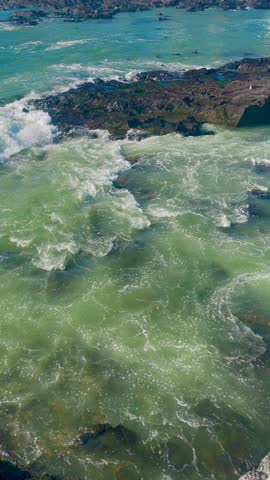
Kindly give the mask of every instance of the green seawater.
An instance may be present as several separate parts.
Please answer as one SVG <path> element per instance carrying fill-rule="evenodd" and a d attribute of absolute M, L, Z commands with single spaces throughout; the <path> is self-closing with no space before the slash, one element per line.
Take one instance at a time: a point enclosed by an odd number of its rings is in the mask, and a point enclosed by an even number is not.
<path fill-rule="evenodd" d="M 268 54 L 270 41 L 270 11 L 223 12 L 214 10 L 192 13 L 167 8 L 171 21 L 157 22 L 157 10 L 119 15 L 114 19 L 73 24 L 50 20 L 36 27 L 15 27 L 6 23 L 0 24 L 0 158 L 0 451 L 1 457 L 26 465 L 38 474 L 45 472 L 67 480 L 233 480 L 262 458 L 270 449 L 270 386 L 269 365 L 262 358 L 270 339 L 270 277 L 269 270 L 270 213 L 266 200 L 261 217 L 249 217 L 249 193 L 252 188 L 269 189 L 270 169 L 258 168 L 258 164 L 270 164 L 270 127 L 233 130 L 214 128 L 215 135 L 185 138 L 175 134 L 138 141 L 112 141 L 106 131 L 86 134 L 54 144 L 55 130 L 45 112 L 24 109 L 28 98 L 63 89 L 92 77 L 111 78 L 146 69 L 166 68 L 177 69 L 221 64 L 232 59 Z M 83 446 L 74 441 L 80 433 L 90 431 L 96 424 L 108 424 L 114 426 L 123 425 L 126 430 L 124 435 L 107 434 Z"/>

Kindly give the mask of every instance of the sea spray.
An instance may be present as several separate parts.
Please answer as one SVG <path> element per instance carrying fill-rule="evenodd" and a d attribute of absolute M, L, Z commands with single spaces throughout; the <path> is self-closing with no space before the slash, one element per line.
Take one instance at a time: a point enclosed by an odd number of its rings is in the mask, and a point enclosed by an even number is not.
<path fill-rule="evenodd" d="M 32 146 L 43 146 L 52 142 L 54 133 L 56 132 L 56 128 L 51 125 L 50 116 L 45 112 L 35 110 L 28 106 L 27 102 L 29 98 L 33 98 L 34 94 L 31 94 L 27 97 L 6 105 L 0 108 L 0 161 L 3 162 L 19 151 Z"/>

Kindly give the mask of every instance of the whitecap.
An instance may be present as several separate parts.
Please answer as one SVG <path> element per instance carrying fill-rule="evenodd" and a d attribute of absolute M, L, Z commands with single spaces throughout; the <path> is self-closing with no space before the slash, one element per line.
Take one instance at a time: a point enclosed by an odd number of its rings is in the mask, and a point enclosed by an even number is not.
<path fill-rule="evenodd" d="M 5 161 L 13 155 L 26 148 L 33 146 L 43 146 L 51 142 L 56 129 L 51 123 L 50 117 L 47 113 L 40 110 L 36 110 L 27 106 L 27 102 L 31 96 L 25 97 L 21 100 L 8 104 L 0 108 L 0 161 Z"/>
<path fill-rule="evenodd" d="M 152 207 L 150 210 L 151 215 L 155 218 L 159 219 L 166 218 L 174 218 L 178 216 L 180 212 L 167 209 L 168 208 L 158 207 Z"/>
<path fill-rule="evenodd" d="M 89 41 L 86 39 L 82 39 L 80 40 L 63 41 L 59 41 L 52 45 L 46 48 L 47 51 L 57 50 L 59 49 L 71 47 L 73 46 L 87 43 Z"/>
<path fill-rule="evenodd" d="M 24 248 L 30 245 L 32 241 L 32 239 L 20 239 L 14 236 L 11 236 L 10 239 L 11 242 L 16 244 L 16 246 Z"/>
<path fill-rule="evenodd" d="M 219 227 L 226 228 L 230 226 L 231 224 L 231 222 L 228 217 L 224 214 L 221 215 L 221 216 L 217 218 L 216 223 L 217 226 Z"/>
<path fill-rule="evenodd" d="M 37 267 L 41 269 L 46 271 L 59 270 L 64 270 L 66 265 L 66 261 L 69 255 L 74 255 L 77 251 L 78 247 L 77 247 L 75 242 L 63 243 L 51 244 L 42 244 L 38 249 L 38 254 L 36 259 L 34 259 L 33 264 Z"/>
<path fill-rule="evenodd" d="M 31 41 L 25 42 L 14 48 L 16 51 L 20 51 L 26 49 L 30 47 L 32 47 L 42 44 L 42 42 L 37 40 L 38 41 Z"/>
<path fill-rule="evenodd" d="M 237 224 L 245 223 L 248 221 L 249 215 L 248 211 L 248 207 L 249 206 L 245 205 L 235 209 L 233 213 L 232 218 L 233 223 L 239 223 Z"/>
<path fill-rule="evenodd" d="M 0 30 L 8 31 L 12 31 L 18 29 L 18 26 L 17 28 L 13 25 L 7 22 L 0 22 Z"/>

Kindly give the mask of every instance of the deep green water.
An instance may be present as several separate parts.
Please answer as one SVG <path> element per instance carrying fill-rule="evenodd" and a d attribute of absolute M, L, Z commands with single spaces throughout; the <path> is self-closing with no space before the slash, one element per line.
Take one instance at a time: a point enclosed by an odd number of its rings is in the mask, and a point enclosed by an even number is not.
<path fill-rule="evenodd" d="M 41 111 L 23 112 L 27 98 L 98 76 L 109 78 L 145 69 L 216 65 L 242 56 L 268 55 L 270 40 L 270 13 L 266 11 L 224 12 L 212 10 L 192 14 L 167 8 L 171 21 L 157 22 L 157 11 L 120 15 L 109 21 L 91 21 L 79 24 L 49 21 L 37 27 L 15 27 L 0 23 L 0 97 L 3 101 L 0 110 L 0 329 L 0 454 L 30 466 L 34 471 L 51 473 L 68 480 L 233 480 L 270 450 L 269 367 L 256 365 L 256 359 L 263 354 L 270 337 L 270 279 L 269 268 L 270 214 L 267 205 L 262 218 L 249 218 L 247 212 L 248 192 L 254 187 L 269 188 L 270 173 L 255 168 L 255 162 L 270 162 L 270 127 L 236 130 L 216 129 L 216 135 L 197 138 L 185 138 L 174 134 L 141 141 L 112 141 L 106 132 L 98 131 L 98 139 L 85 136 L 58 144 L 52 144 L 54 130 L 47 115 Z M 120 424 L 136 434 L 136 441 L 109 438 L 85 447 L 71 445 L 79 432 L 89 430 L 97 423 Z M 116 181 L 118 174 L 124 171 L 126 189 L 118 189 Z M 140 161 L 130 169 L 129 159 Z"/>

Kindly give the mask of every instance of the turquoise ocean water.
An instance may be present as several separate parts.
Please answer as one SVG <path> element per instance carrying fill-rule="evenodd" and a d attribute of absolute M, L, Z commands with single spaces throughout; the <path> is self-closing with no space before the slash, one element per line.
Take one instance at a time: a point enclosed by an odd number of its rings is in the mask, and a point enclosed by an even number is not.
<path fill-rule="evenodd" d="M 258 163 L 270 164 L 270 127 L 237 130 L 216 128 L 214 136 L 184 138 L 174 134 L 137 141 L 112 141 L 106 131 L 99 131 L 96 139 L 87 135 L 56 144 L 53 139 L 56 132 L 47 114 L 41 111 L 24 112 L 28 99 L 50 92 L 59 92 L 93 78 L 130 78 L 138 71 L 164 68 L 176 70 L 204 66 L 216 66 L 240 57 L 267 56 L 270 50 L 270 11 L 209 11 L 192 13 L 174 9 L 165 9 L 170 21 L 158 22 L 158 10 L 118 15 L 112 20 L 91 20 L 77 24 L 51 19 L 35 27 L 20 27 L 0 22 L 0 354 L 0 452 L 2 457 L 28 465 L 33 471 L 49 473 L 68 480 L 138 479 L 149 480 L 234 480 L 270 450 L 269 365 L 255 360 L 264 354 L 270 338 L 269 260 L 270 214 L 267 204 L 262 218 L 248 218 L 248 191 L 255 187 L 268 189 L 270 178 L 267 169 L 258 169 Z M 104 423 L 126 427 L 126 435 L 108 435 L 84 446 L 74 445 L 76 435 Z M 127 188 L 118 190 L 114 181 L 121 172 L 125 172 Z M 139 161 L 132 169 L 128 159 L 137 157 Z"/>

